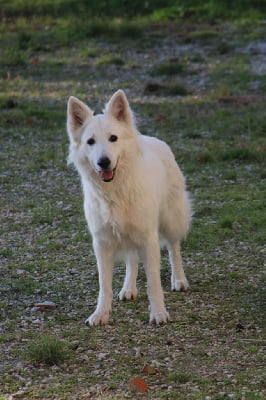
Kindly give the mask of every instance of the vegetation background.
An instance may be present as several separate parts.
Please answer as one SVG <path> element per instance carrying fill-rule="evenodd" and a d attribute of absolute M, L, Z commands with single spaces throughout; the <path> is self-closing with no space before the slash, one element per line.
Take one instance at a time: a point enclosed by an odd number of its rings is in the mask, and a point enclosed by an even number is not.
<path fill-rule="evenodd" d="M 261 400 L 265 398 L 265 176 L 266 3 L 262 0 L 205 0 L 104 1 L 66 0 L 2 0 L 0 8 L 0 177 L 1 181 L 0 224 L 0 399 L 124 399 Z M 97 271 L 82 208 L 82 193 L 76 172 L 67 166 L 68 141 L 65 130 L 66 102 L 70 95 L 78 96 L 98 112 L 117 88 L 125 89 L 142 133 L 158 136 L 171 146 L 185 175 L 194 202 L 194 220 L 190 235 L 181 248 L 191 289 L 190 293 L 171 293 L 168 260 L 163 250 L 161 273 L 167 307 L 172 317 L 171 323 L 162 327 L 149 326 L 144 271 L 140 270 L 138 281 L 139 297 L 136 302 L 119 302 L 115 296 L 112 318 L 108 326 L 89 328 L 83 323 L 95 306 L 98 289 Z M 114 278 L 114 292 L 117 296 L 123 281 L 124 267 L 118 264 Z"/>

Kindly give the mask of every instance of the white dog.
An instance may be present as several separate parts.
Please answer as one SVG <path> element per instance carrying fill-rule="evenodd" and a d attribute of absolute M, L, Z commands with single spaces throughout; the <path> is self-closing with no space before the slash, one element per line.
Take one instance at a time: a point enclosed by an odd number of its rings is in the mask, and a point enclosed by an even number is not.
<path fill-rule="evenodd" d="M 190 202 L 186 191 L 184 178 L 169 147 L 163 142 L 155 138 L 141 135 L 136 129 L 133 115 L 123 90 L 118 90 L 111 98 L 102 114 L 94 116 L 93 112 L 82 102 L 74 97 L 69 97 L 67 127 L 70 140 L 69 161 L 75 165 L 81 177 L 84 194 L 84 210 L 93 241 L 93 246 L 97 261 L 99 277 L 99 295 L 96 310 L 85 322 L 91 325 L 106 324 L 110 316 L 112 300 L 112 278 L 114 261 L 118 258 L 126 261 L 126 274 L 124 284 L 119 296 L 120 300 L 134 300 L 137 295 L 136 283 L 139 259 L 144 262 L 147 279 L 147 289 L 150 305 L 150 322 L 158 324 L 165 323 L 170 319 L 165 307 L 160 275 L 160 242 L 167 246 L 172 270 L 171 282 L 173 291 L 187 290 L 189 286 L 182 265 L 180 250 L 180 242 L 187 234 L 191 218 Z"/>

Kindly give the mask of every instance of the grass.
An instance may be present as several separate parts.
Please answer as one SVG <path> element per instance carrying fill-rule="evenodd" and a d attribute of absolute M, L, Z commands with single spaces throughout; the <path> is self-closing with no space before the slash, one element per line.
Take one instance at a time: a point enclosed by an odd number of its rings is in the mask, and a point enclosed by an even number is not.
<path fill-rule="evenodd" d="M 151 74 L 152 76 L 161 75 L 177 75 L 183 72 L 185 67 L 184 63 L 179 61 L 178 59 L 173 58 L 169 60 L 166 60 L 157 65 L 152 69 Z"/>
<path fill-rule="evenodd" d="M 0 400 L 20 393 L 21 399 L 105 399 L 144 398 L 141 393 L 132 393 L 128 387 L 133 378 L 142 377 L 150 388 L 144 397 L 152 399 L 212 400 L 226 398 L 260 400 L 265 398 L 263 359 L 265 344 L 265 328 L 263 321 L 265 218 L 265 76 L 261 72 L 263 54 L 254 54 L 247 50 L 251 44 L 262 41 L 265 34 L 261 2 L 252 3 L 242 2 L 237 20 L 238 1 L 226 9 L 226 1 L 205 3 L 183 2 L 150 2 L 143 11 L 144 2 L 132 2 L 125 7 L 119 2 L 112 17 L 104 15 L 104 2 L 90 2 L 90 12 L 86 2 L 50 2 L 35 1 L 34 15 L 31 0 L 20 2 L 3 1 L 0 42 L 2 51 L 0 79 L 1 193 L 0 205 L 1 261 L 0 278 Z M 144 272 L 141 268 L 138 280 L 139 296 L 136 302 L 119 302 L 117 298 L 125 270 L 120 264 L 115 268 L 113 313 L 109 326 L 89 328 L 83 322 L 94 309 L 98 293 L 98 275 L 82 208 L 82 191 L 76 172 L 67 166 L 68 139 L 65 131 L 66 103 L 70 95 L 78 96 L 98 112 L 118 87 L 126 90 L 141 132 L 158 136 L 170 145 L 185 175 L 194 202 L 194 217 L 191 232 L 182 247 L 183 258 L 191 289 L 190 293 L 171 293 L 167 255 L 163 250 L 161 274 L 167 307 L 172 317 L 172 323 L 158 328 L 148 325 L 148 305 Z M 57 305 L 56 310 L 34 311 L 34 303 L 52 301 Z M 143 365 L 156 367 L 157 374 L 143 374 Z M 132 18 L 137 6 L 143 13 L 142 17 Z M 96 9 L 102 13 L 102 17 L 91 18 Z"/>
<path fill-rule="evenodd" d="M 35 364 L 44 364 L 49 366 L 54 365 L 58 365 L 64 362 L 67 358 L 67 352 L 66 345 L 60 340 L 57 337 L 49 335 L 44 335 L 29 344 L 24 356 L 27 360 Z"/>

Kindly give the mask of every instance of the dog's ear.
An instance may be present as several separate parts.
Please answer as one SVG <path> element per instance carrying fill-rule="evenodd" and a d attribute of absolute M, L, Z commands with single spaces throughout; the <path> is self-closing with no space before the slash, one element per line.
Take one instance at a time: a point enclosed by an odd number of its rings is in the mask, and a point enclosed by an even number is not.
<path fill-rule="evenodd" d="M 123 90 L 118 90 L 118 91 L 114 93 L 110 100 L 107 104 L 105 110 L 105 112 L 109 113 L 119 121 L 124 122 L 129 124 L 133 124 L 133 115 L 131 110 L 127 99 L 125 94 Z"/>
<path fill-rule="evenodd" d="M 67 130 L 70 137 L 75 143 L 79 143 L 82 130 L 81 129 L 84 125 L 86 121 L 87 121 L 93 116 L 93 112 L 89 108 L 88 106 L 74 96 L 71 96 L 68 101 L 67 110 Z"/>

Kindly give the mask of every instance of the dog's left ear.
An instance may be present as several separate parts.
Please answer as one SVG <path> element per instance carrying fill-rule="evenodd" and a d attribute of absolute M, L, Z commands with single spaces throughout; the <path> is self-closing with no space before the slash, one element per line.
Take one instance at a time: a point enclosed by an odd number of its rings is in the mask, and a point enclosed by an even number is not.
<path fill-rule="evenodd" d="M 117 90 L 119 91 L 115 92 L 106 106 L 105 111 L 106 112 L 110 114 L 116 119 L 121 122 L 124 122 L 129 124 L 133 124 L 133 114 L 131 110 L 127 99 L 125 94 L 123 90 Z"/>

